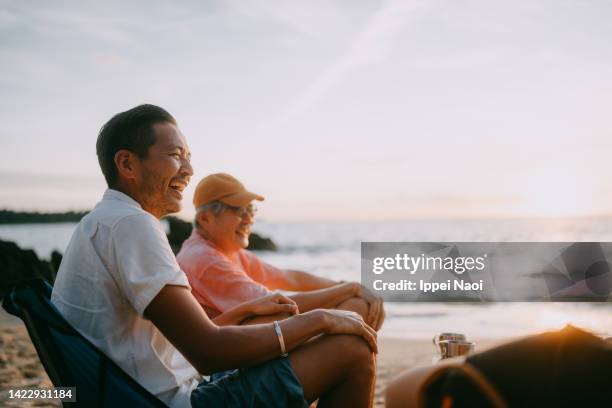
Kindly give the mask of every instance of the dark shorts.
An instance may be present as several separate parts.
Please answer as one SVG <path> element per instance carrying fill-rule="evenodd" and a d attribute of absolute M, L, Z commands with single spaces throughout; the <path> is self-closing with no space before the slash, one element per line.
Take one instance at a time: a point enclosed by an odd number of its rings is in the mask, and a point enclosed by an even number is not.
<path fill-rule="evenodd" d="M 212 375 L 210 381 L 202 381 L 191 394 L 191 403 L 193 408 L 204 407 L 254 407 L 303 408 L 309 406 L 304 397 L 302 387 L 294 373 L 288 358 L 278 358 L 257 366 L 220 372 Z"/>

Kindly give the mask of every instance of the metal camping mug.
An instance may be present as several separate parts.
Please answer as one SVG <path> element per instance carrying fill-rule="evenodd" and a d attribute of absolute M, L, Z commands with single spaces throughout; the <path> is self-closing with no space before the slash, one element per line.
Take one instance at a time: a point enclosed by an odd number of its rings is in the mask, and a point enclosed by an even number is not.
<path fill-rule="evenodd" d="M 465 335 L 460 333 L 453 333 L 445 332 L 447 333 L 442 333 L 436 336 L 432 339 L 432 341 L 437 350 L 438 348 L 439 350 L 439 342 L 445 340 L 456 340 L 465 341 L 466 339 Z"/>
<path fill-rule="evenodd" d="M 474 352 L 474 343 L 463 340 L 441 340 L 439 344 L 441 359 L 444 359 L 468 354 Z"/>
<path fill-rule="evenodd" d="M 440 359 L 449 358 L 445 354 L 440 345 L 441 342 L 449 340 L 456 341 L 466 341 L 466 335 L 459 333 L 446 332 L 435 336 L 432 341 L 436 350 L 437 357 L 434 357 L 434 361 Z"/>

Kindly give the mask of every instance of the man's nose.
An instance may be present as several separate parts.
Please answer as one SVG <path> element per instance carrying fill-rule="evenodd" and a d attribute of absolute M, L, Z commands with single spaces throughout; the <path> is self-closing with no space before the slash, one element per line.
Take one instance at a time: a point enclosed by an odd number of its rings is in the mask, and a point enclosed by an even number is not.
<path fill-rule="evenodd" d="M 254 219 L 254 215 L 249 212 L 250 211 L 245 211 L 245 212 L 242 217 L 242 218 L 246 223 L 251 224 L 253 223 Z"/>
<path fill-rule="evenodd" d="M 193 176 L 194 173 L 193 168 L 190 161 L 188 160 L 184 160 L 183 162 L 182 169 L 182 173 L 190 177 Z"/>

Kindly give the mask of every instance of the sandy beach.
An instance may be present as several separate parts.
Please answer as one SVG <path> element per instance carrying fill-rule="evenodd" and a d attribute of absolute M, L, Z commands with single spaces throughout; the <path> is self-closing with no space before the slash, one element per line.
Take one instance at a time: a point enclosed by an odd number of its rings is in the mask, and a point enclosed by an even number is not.
<path fill-rule="evenodd" d="M 8 314 L 0 307 L 0 406 L 7 407 L 56 407 L 62 405 L 59 403 L 36 401 L 11 400 L 7 389 L 14 388 L 47 388 L 53 386 L 40 362 L 26 329 L 21 320 Z"/>
<path fill-rule="evenodd" d="M 10 401 L 7 389 L 19 387 L 51 387 L 52 385 L 39 360 L 25 328 L 19 319 L 15 318 L 0 309 L 0 405 L 8 407 L 53 407 L 61 405 L 47 402 L 37 402 Z M 384 390 L 389 381 L 402 371 L 419 365 L 431 363 L 434 350 L 430 340 L 411 340 L 392 338 L 379 338 L 379 344 L 380 352 L 378 358 L 375 407 L 384 407 Z M 500 340 L 491 340 L 475 339 L 478 351 L 500 343 Z"/>

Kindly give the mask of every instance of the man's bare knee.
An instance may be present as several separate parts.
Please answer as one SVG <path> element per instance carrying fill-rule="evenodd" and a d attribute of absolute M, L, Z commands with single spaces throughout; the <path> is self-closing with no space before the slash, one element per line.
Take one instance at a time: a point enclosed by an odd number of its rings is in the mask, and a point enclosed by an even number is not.
<path fill-rule="evenodd" d="M 375 377 L 375 363 L 373 354 L 364 340 L 359 337 L 345 334 L 336 334 L 332 335 L 321 335 L 294 350 L 289 357 L 297 377 L 302 384 L 306 398 L 311 399 L 322 398 L 326 401 L 338 392 L 347 392 L 342 397 L 342 401 L 348 401 L 353 397 L 359 399 L 366 390 L 371 390 Z M 338 406 L 338 404 L 325 405 L 325 401 L 321 406 Z"/>
<path fill-rule="evenodd" d="M 368 345 L 361 337 L 348 335 L 343 339 L 341 345 L 344 356 L 343 360 L 345 381 L 350 384 L 349 388 L 353 390 L 357 389 L 364 390 L 369 390 L 371 396 L 376 376 L 376 367 L 375 356 Z M 333 402 L 330 406 L 336 406 Z"/>
<path fill-rule="evenodd" d="M 347 355 L 348 365 L 350 370 L 357 370 L 361 375 L 365 375 L 369 372 L 373 375 L 375 372 L 375 359 L 374 354 L 365 340 L 358 336 L 348 335 L 338 335 L 340 342 L 339 347 L 343 350 L 343 354 Z"/>
<path fill-rule="evenodd" d="M 369 310 L 369 306 L 367 302 L 361 298 L 356 297 L 352 297 L 343 302 L 336 306 L 336 309 L 347 310 L 353 311 L 361 315 L 364 320 L 367 318 Z"/>

